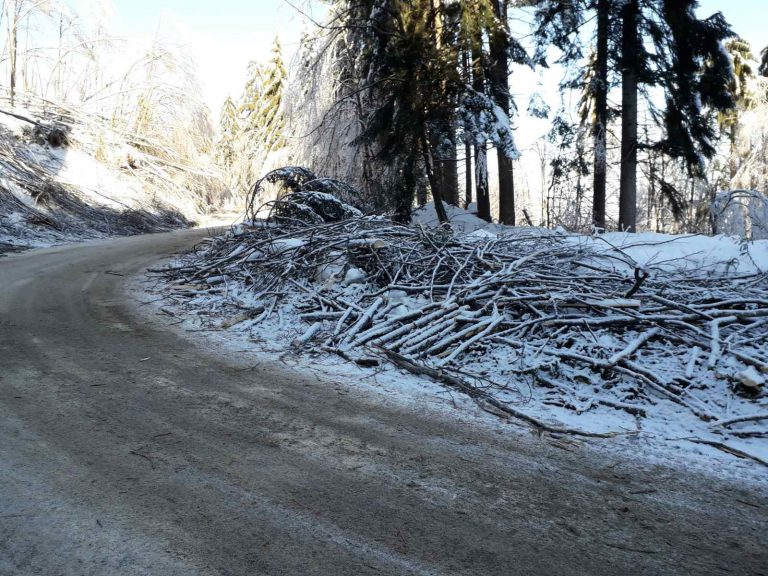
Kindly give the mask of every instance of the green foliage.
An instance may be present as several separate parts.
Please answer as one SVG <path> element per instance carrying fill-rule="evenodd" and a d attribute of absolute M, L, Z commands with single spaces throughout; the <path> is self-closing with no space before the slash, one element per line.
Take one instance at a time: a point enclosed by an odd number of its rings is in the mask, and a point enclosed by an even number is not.
<path fill-rule="evenodd" d="M 282 51 L 279 41 L 275 39 L 272 50 L 272 57 L 264 67 L 252 62 L 249 67 L 249 74 L 242 100 L 240 110 L 243 120 L 243 132 L 250 142 L 251 147 L 262 151 L 266 154 L 279 149 L 285 146 L 285 122 L 281 110 L 284 87 L 287 79 L 287 75 L 282 56 Z"/>
<path fill-rule="evenodd" d="M 718 111 L 717 119 L 721 129 L 727 129 L 737 125 L 741 112 L 755 108 L 757 102 L 757 96 L 751 88 L 750 84 L 755 76 L 754 70 L 750 62 L 754 60 L 750 44 L 742 38 L 734 38 L 724 45 L 732 60 L 733 68 L 732 76 L 728 87 L 736 105 L 729 109 Z"/>
<path fill-rule="evenodd" d="M 219 119 L 219 132 L 218 139 L 216 143 L 216 160 L 223 168 L 231 168 L 235 162 L 237 154 L 236 151 L 236 144 L 240 131 L 237 108 L 231 97 L 227 96 L 222 106 Z"/>

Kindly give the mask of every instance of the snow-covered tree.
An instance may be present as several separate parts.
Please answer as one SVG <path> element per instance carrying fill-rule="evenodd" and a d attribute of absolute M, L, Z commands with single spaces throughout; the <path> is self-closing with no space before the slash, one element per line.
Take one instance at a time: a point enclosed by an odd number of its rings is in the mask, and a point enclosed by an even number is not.
<path fill-rule="evenodd" d="M 285 121 L 282 115 L 282 108 L 283 91 L 287 76 L 282 54 L 282 50 L 279 40 L 275 38 L 272 49 L 271 57 L 267 64 L 263 66 L 253 63 L 250 67 L 250 72 L 240 109 L 244 119 L 244 131 L 247 137 L 252 140 L 254 145 L 267 154 L 284 146 Z"/>
<path fill-rule="evenodd" d="M 286 127 L 283 96 L 287 79 L 287 72 L 284 64 L 279 40 L 275 37 L 270 58 L 267 63 L 249 62 L 246 81 L 237 111 L 237 134 L 233 138 L 237 161 L 232 163 L 231 178 L 237 188 L 244 190 L 249 188 L 264 170 L 264 166 L 269 162 L 270 155 L 284 148 Z"/>
<path fill-rule="evenodd" d="M 237 157 L 237 142 L 240 132 L 237 107 L 231 97 L 227 96 L 221 108 L 219 119 L 218 135 L 216 143 L 216 162 L 230 174 Z"/>

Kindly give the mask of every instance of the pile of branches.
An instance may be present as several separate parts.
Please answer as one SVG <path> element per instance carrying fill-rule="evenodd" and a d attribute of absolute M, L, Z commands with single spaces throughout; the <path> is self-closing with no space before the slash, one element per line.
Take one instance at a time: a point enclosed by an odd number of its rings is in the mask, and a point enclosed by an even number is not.
<path fill-rule="evenodd" d="M 284 222 L 290 220 L 303 224 L 346 219 L 362 215 L 363 204 L 361 193 L 353 187 L 339 180 L 328 178 L 320 178 L 309 169 L 297 166 L 287 166 L 271 171 L 257 181 L 248 192 L 246 199 L 246 215 L 251 221 L 255 221 L 267 211 L 267 220 L 272 221 L 279 219 Z M 275 199 L 268 202 L 263 201 L 268 186 L 273 186 Z"/>
<path fill-rule="evenodd" d="M 521 400 L 520 381 L 545 390 L 544 401 L 583 412 L 602 404 L 641 416 L 662 397 L 721 429 L 745 422 L 768 423 L 768 413 L 734 421 L 727 416 L 734 402 L 751 403 L 766 396 L 764 376 L 768 371 L 768 279 L 763 272 L 716 278 L 709 273 L 642 269 L 621 249 L 576 242 L 566 234 L 532 229 L 495 236 L 476 234 L 461 237 L 448 230 L 402 225 L 378 216 L 302 221 L 298 210 L 286 219 L 284 210 L 272 210 L 268 219 L 236 227 L 230 233 L 207 240 L 175 266 L 154 271 L 170 281 L 170 295 L 180 301 L 227 293 L 234 314 L 225 326 L 238 322 L 263 323 L 287 307 L 304 323 L 293 345 L 325 349 L 362 364 L 382 358 L 410 371 L 431 376 L 474 397 L 496 410 L 522 417 L 547 430 L 562 430 L 524 415 L 514 406 Z M 734 435 L 768 436 L 768 428 L 739 428 Z M 248 304 L 237 296 L 239 290 L 249 293 Z"/>

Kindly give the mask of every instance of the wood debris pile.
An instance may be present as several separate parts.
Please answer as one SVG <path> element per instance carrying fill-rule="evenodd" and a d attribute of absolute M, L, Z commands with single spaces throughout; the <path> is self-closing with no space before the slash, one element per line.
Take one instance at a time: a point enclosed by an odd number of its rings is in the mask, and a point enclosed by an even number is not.
<path fill-rule="evenodd" d="M 662 399 L 673 402 L 725 433 L 743 437 L 768 435 L 768 415 L 730 421 L 735 405 L 754 406 L 768 396 L 768 277 L 759 273 L 722 277 L 696 272 L 641 268 L 619 248 L 600 249 L 597 243 L 574 242 L 568 234 L 531 229 L 495 236 L 480 231 L 460 237 L 449 230 L 400 225 L 384 217 L 359 216 L 337 221 L 305 222 L 273 215 L 265 221 L 236 226 L 227 234 L 206 240 L 174 267 L 155 270 L 169 281 L 168 294 L 181 303 L 219 295 L 232 314 L 224 326 L 240 323 L 245 327 L 267 322 L 277 314 L 290 313 L 297 319 L 293 345 L 334 352 L 362 364 L 384 358 L 405 369 L 434 377 L 508 413 L 523 416 L 517 408 L 529 387 L 542 391 L 543 401 L 583 413 L 603 405 L 643 417 Z"/>

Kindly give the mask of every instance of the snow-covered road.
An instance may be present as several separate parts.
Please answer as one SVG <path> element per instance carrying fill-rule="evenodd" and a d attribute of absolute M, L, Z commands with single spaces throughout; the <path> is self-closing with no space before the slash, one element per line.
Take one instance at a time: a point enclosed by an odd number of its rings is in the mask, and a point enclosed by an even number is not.
<path fill-rule="evenodd" d="M 0 574 L 184 574 L 401 574 L 759 574 L 768 566 L 765 533 L 768 502 L 763 484 L 742 485 L 721 479 L 593 452 L 588 444 L 531 435 L 522 427 L 478 428 L 422 408 L 388 405 L 372 394 L 290 370 L 275 361 L 237 363 L 202 349 L 168 328 L 147 320 L 125 289 L 126 280 L 155 261 L 193 243 L 206 233 L 194 231 L 128 238 L 13 255 L 0 260 Z"/>

